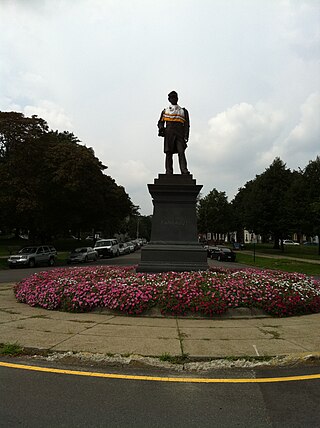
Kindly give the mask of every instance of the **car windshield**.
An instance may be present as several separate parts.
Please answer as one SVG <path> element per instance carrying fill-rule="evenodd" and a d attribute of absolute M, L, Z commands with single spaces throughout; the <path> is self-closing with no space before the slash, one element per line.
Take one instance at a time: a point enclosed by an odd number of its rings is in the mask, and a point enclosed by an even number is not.
<path fill-rule="evenodd" d="M 28 254 L 35 253 L 37 249 L 37 247 L 26 247 L 22 248 L 19 252 L 19 254 Z"/>
<path fill-rule="evenodd" d="M 111 246 L 112 245 L 112 241 L 108 240 L 103 240 L 105 241 L 97 241 L 95 245 L 95 247 Z"/>
<path fill-rule="evenodd" d="M 87 249 L 85 248 L 76 248 L 76 249 L 71 252 L 74 253 L 86 253 L 87 251 Z"/>

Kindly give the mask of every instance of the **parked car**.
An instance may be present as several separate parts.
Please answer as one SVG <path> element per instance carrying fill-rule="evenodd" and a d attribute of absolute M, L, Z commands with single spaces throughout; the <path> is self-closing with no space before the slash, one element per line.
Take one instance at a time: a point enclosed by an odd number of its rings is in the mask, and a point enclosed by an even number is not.
<path fill-rule="evenodd" d="M 243 243 L 235 242 L 233 244 L 233 249 L 236 250 L 244 250 L 244 248 L 245 248 Z"/>
<path fill-rule="evenodd" d="M 24 266 L 33 267 L 42 264 L 46 264 L 50 266 L 54 266 L 57 253 L 56 249 L 53 247 L 45 245 L 39 246 L 28 246 L 23 248 L 16 254 L 11 255 L 8 259 L 8 264 L 11 269 L 17 266 Z"/>
<path fill-rule="evenodd" d="M 49 247 L 50 251 L 57 256 L 57 254 L 58 254 L 56 249 L 54 248 L 56 247 L 50 246 Z"/>
<path fill-rule="evenodd" d="M 131 241 L 134 246 L 135 251 L 140 249 L 142 245 L 141 241 L 137 239 L 135 239 Z"/>
<path fill-rule="evenodd" d="M 133 242 L 131 241 L 130 241 L 126 243 L 128 246 L 130 250 L 130 253 L 133 253 L 135 250 L 135 246 Z"/>
<path fill-rule="evenodd" d="M 84 263 L 90 261 L 96 261 L 98 258 L 98 253 L 91 247 L 80 247 L 75 249 L 70 253 L 70 254 L 67 260 L 67 263 Z"/>
<path fill-rule="evenodd" d="M 299 243 L 294 241 L 290 239 L 284 239 L 283 241 L 283 245 L 296 245 L 296 246 L 300 245 Z"/>
<path fill-rule="evenodd" d="M 119 243 L 119 249 L 120 255 L 122 255 L 129 254 L 130 252 L 130 247 L 126 244 L 128 243 Z"/>
<path fill-rule="evenodd" d="M 209 246 L 207 250 L 208 255 L 211 259 L 215 259 L 219 261 L 229 261 L 234 262 L 236 259 L 236 253 L 229 248 L 228 247 L 218 246 Z"/>
<path fill-rule="evenodd" d="M 107 257 L 112 257 L 119 256 L 120 254 L 119 245 L 117 240 L 115 239 L 104 239 L 96 241 L 95 245 L 94 250 L 96 250 L 100 258 Z"/>

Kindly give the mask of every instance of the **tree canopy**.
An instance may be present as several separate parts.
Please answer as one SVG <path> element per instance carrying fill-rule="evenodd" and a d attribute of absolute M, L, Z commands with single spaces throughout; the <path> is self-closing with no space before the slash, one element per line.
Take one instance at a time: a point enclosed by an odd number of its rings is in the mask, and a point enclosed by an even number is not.
<path fill-rule="evenodd" d="M 292 173 L 280 159 L 276 158 L 270 166 L 261 174 L 256 176 L 255 180 L 250 181 L 242 188 L 239 191 L 235 198 L 234 204 L 241 219 L 241 222 L 246 229 L 252 230 L 256 233 L 263 235 L 271 234 L 274 238 L 275 247 L 278 247 L 279 241 L 284 234 L 288 233 L 289 227 L 288 219 L 286 215 L 285 197 L 286 193 L 290 187 Z"/>
<path fill-rule="evenodd" d="M 21 113 L 9 112 L 11 113 L 0 112 L 0 203 L 1 207 L 0 220 L 1 227 L 27 229 L 35 238 L 46 239 L 54 234 L 65 233 L 71 229 L 75 233 L 81 230 L 100 229 L 114 235 L 126 217 L 134 213 L 134 206 L 122 186 L 118 186 L 112 178 L 104 173 L 106 168 L 95 155 L 93 149 L 80 144 L 80 142 L 72 133 L 66 132 L 51 131 L 45 121 L 35 116 L 28 118 Z"/>
<path fill-rule="evenodd" d="M 200 199 L 198 205 L 198 223 L 200 232 L 207 232 L 224 233 L 228 231 L 239 231 L 245 229 L 264 236 L 272 237 L 274 241 L 274 247 L 279 249 L 279 242 L 293 233 L 297 233 L 299 237 L 306 236 L 320 236 L 320 156 L 315 161 L 310 161 L 304 170 L 291 171 L 280 158 L 276 158 L 264 172 L 246 183 L 239 190 L 232 202 L 228 202 L 224 192 L 218 192 L 215 188 L 206 196 Z"/>
<path fill-rule="evenodd" d="M 230 229 L 231 215 L 230 208 L 227 197 L 225 192 L 220 192 L 215 188 L 210 191 L 208 195 L 204 197 L 199 199 L 197 208 L 198 224 L 198 232 L 203 233 L 210 231 L 219 234 L 229 233 Z"/>

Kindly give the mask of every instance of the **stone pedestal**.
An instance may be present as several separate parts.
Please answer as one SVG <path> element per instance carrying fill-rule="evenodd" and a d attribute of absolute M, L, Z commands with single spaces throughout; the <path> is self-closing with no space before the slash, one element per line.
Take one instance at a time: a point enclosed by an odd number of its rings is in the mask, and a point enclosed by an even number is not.
<path fill-rule="evenodd" d="M 202 186 L 197 184 L 191 175 L 185 175 L 175 174 L 171 175 L 159 174 L 159 178 L 154 180 L 154 184 L 149 184 L 148 188 L 153 200 L 154 209 L 152 223 L 151 240 L 149 244 L 141 249 L 141 261 L 136 272 L 194 271 L 208 269 L 206 250 L 198 243 L 196 208 L 196 200 Z"/>

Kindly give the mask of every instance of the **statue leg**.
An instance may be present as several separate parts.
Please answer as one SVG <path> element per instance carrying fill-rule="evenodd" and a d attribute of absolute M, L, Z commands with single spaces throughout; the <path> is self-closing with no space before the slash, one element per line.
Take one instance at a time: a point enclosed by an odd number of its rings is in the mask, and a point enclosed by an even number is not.
<path fill-rule="evenodd" d="M 185 154 L 186 144 L 182 138 L 178 138 L 177 141 L 177 148 L 179 163 L 181 174 L 189 174 L 189 172 L 187 168 L 187 162 Z"/>
<path fill-rule="evenodd" d="M 186 157 L 184 151 L 182 153 L 178 153 L 179 163 L 181 174 L 189 174 L 189 172 L 187 168 L 187 162 Z"/>
<path fill-rule="evenodd" d="M 166 174 L 173 174 L 173 154 L 169 152 L 166 152 L 165 165 Z"/>

